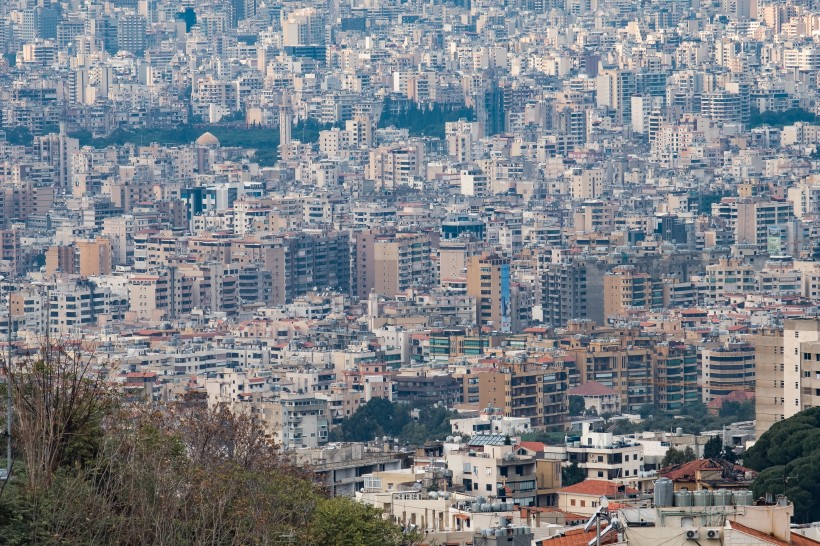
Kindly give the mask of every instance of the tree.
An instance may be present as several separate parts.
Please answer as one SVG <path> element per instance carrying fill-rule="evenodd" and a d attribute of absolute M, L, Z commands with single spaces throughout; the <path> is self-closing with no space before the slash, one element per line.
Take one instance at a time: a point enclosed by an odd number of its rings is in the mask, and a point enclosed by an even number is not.
<path fill-rule="evenodd" d="M 332 546 L 354 545 L 361 546 L 407 546 L 420 543 L 421 535 L 416 532 L 403 532 L 399 526 L 382 518 L 381 511 L 371 506 L 360 503 L 345 497 L 322 500 L 317 507 L 315 516 L 309 534 L 309 544 Z"/>
<path fill-rule="evenodd" d="M 578 466 L 577 462 L 573 462 L 568 466 L 562 468 L 562 486 L 566 487 L 572 485 L 579 483 L 585 480 L 587 476 L 586 471 Z"/>
<path fill-rule="evenodd" d="M 569 398 L 569 414 L 574 416 L 578 416 L 583 414 L 585 409 L 585 401 L 583 397 L 575 395 L 571 395 Z"/>
<path fill-rule="evenodd" d="M 704 447 L 704 458 L 711 459 L 716 459 L 720 458 L 723 449 L 723 445 L 721 439 L 717 436 L 712 436 L 707 442 Z"/>
<path fill-rule="evenodd" d="M 687 446 L 683 451 L 670 447 L 667 451 L 661 464 L 661 467 L 665 467 L 684 464 L 692 461 L 697 458 L 695 453 L 691 447 Z"/>
<path fill-rule="evenodd" d="M 639 409 L 639 414 L 642 419 L 646 419 L 652 416 L 656 410 L 656 406 L 650 403 L 642 405 Z"/>
<path fill-rule="evenodd" d="M 220 405 L 209 409 L 203 400 L 193 398 L 159 407 L 122 404 L 106 378 L 106 366 L 96 365 L 94 354 L 69 343 L 45 343 L 38 353 L 13 364 L 10 378 L 15 404 L 17 450 L 23 455 L 0 495 L 0 545 L 52 544 L 116 544 L 138 546 L 192 544 L 214 546 L 233 544 L 275 544 L 287 536 L 296 544 L 334 544 L 352 537 L 355 544 L 409 544 L 409 538 L 395 525 L 382 519 L 379 511 L 347 501 L 329 501 L 322 485 L 315 482 L 312 474 L 294 465 L 275 445 L 263 425 L 248 413 L 235 413 Z M 331 540 L 320 532 L 332 525 L 341 533 Z"/>
<path fill-rule="evenodd" d="M 104 365 L 97 365 L 93 356 L 80 345 L 46 340 L 35 355 L 18 359 L 9 368 L 17 433 L 14 436 L 24 460 L 29 488 L 36 489 L 48 486 L 55 472 L 61 465 L 81 462 L 85 458 L 92 457 L 99 446 L 99 431 L 103 418 L 114 404 L 114 393 L 107 383 L 108 368 Z"/>
<path fill-rule="evenodd" d="M 733 464 L 737 463 L 738 458 L 737 454 L 731 446 L 727 445 L 723 447 L 720 457 L 722 459 Z"/>
<path fill-rule="evenodd" d="M 820 520 L 820 503 L 815 502 L 820 496 L 820 413 L 820 406 L 803 411 L 785 420 L 776 422 L 744 455 L 744 465 L 760 472 L 753 485 L 754 496 L 764 496 L 768 493 L 777 494 L 785 493 L 794 504 L 795 510 L 794 521 L 804 523 Z"/>

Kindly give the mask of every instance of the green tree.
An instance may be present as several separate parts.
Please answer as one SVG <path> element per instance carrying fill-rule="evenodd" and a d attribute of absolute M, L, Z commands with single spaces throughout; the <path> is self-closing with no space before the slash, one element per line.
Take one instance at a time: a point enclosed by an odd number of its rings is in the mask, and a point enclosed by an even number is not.
<path fill-rule="evenodd" d="M 286 536 L 295 544 L 411 544 L 411 538 L 371 508 L 348 501 L 330 501 L 312 475 L 296 466 L 277 448 L 261 423 L 248 413 L 234 414 L 223 406 L 210 408 L 198 397 L 158 407 L 122 404 L 106 377 L 106 367 L 96 363 L 95 354 L 81 351 L 74 343 L 45 344 L 38 354 L 14 363 L 10 377 L 16 421 L 16 450 L 20 455 L 10 479 L 0 489 L 0 544 L 13 546 L 34 544 L 85 545 L 114 544 L 141 546 L 276 544 Z M 401 425 L 389 415 L 382 423 Z M 337 534 L 321 534 L 328 529 Z"/>
<path fill-rule="evenodd" d="M 573 395 L 569 397 L 569 414 L 574 416 L 578 416 L 583 414 L 585 409 L 585 399 L 581 396 Z"/>
<path fill-rule="evenodd" d="M 720 456 L 720 458 L 724 460 L 733 464 L 737 463 L 738 459 L 738 455 L 731 446 L 724 446 Z"/>
<path fill-rule="evenodd" d="M 684 460 L 684 453 L 678 450 L 673 447 L 669 447 L 665 454 L 661 464 L 662 468 L 675 465 L 683 464 Z"/>
<path fill-rule="evenodd" d="M 820 406 L 803 411 L 785 420 L 776 422 L 744 455 L 744 465 L 760 472 L 753 485 L 754 496 L 763 496 L 768 493 L 777 494 L 785 493 L 795 506 L 794 521 L 804 523 L 820 520 L 820 503 L 816 502 L 820 495 Z"/>
<path fill-rule="evenodd" d="M 661 464 L 661 467 L 665 467 L 684 464 L 692 461 L 697 458 L 695 453 L 691 447 L 687 446 L 683 451 L 670 447 L 667 451 Z"/>
<path fill-rule="evenodd" d="M 421 535 L 416 532 L 405 532 L 398 526 L 384 519 L 381 512 L 377 509 L 345 497 L 322 500 L 318 505 L 309 533 L 309 544 L 328 546 L 406 546 L 420 543 Z"/>
<path fill-rule="evenodd" d="M 704 458 L 711 459 L 716 459 L 720 458 L 723 450 L 723 445 L 721 439 L 717 436 L 712 436 L 707 442 L 704 447 Z"/>
<path fill-rule="evenodd" d="M 568 466 L 562 467 L 562 486 L 566 487 L 572 485 L 582 482 L 586 479 L 586 471 L 582 468 L 578 466 L 577 462 L 573 462 Z"/>
<path fill-rule="evenodd" d="M 655 413 L 656 409 L 654 404 L 649 403 L 642 405 L 639 409 L 639 413 L 642 419 L 647 419 Z"/>

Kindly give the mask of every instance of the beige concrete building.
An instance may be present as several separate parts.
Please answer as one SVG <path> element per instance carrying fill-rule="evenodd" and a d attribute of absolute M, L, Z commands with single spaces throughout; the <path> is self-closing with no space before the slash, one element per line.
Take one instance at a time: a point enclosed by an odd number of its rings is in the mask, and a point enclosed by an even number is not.
<path fill-rule="evenodd" d="M 612 272 L 604 275 L 604 313 L 605 317 L 619 314 L 625 311 L 637 309 L 651 309 L 660 308 L 663 304 L 663 288 L 660 282 L 653 280 L 649 274 L 638 272 L 634 266 L 617 266 Z"/>
<path fill-rule="evenodd" d="M 92 241 L 76 241 L 76 251 L 79 276 L 86 277 L 112 274 L 112 259 L 111 244 L 108 239 L 98 238 Z"/>
<path fill-rule="evenodd" d="M 783 330 L 769 330 L 754 338 L 756 358 L 760 359 L 756 362 L 756 433 L 758 437 L 777 421 L 786 419 L 805 409 L 820 406 L 820 318 L 786 320 Z"/>
<path fill-rule="evenodd" d="M 373 242 L 374 274 L 374 284 L 373 288 L 377 294 L 388 296 L 394 296 L 416 284 L 426 285 L 432 282 L 431 244 L 428 236 L 422 234 L 408 233 L 399 233 L 392 235 L 377 236 Z"/>
<path fill-rule="evenodd" d="M 755 350 L 753 346 L 745 342 L 732 342 L 728 341 L 721 345 L 705 347 L 700 351 L 702 375 L 702 399 L 705 404 L 717 397 L 726 395 L 736 390 L 753 390 L 755 385 Z"/>
<path fill-rule="evenodd" d="M 509 275 L 509 259 L 495 254 L 484 254 L 470 257 L 467 267 L 467 291 L 469 295 L 477 299 L 477 323 L 480 327 L 489 326 L 493 329 L 504 331 L 509 331 L 510 325 L 510 317 L 511 295 Z"/>

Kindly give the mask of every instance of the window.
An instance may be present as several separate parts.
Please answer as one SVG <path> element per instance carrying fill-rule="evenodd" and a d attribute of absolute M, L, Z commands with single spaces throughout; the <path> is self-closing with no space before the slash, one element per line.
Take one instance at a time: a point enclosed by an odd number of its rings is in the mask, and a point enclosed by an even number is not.
<path fill-rule="evenodd" d="M 581 507 L 585 507 L 586 505 L 586 501 L 581 499 L 580 504 Z"/>
<path fill-rule="evenodd" d="M 572 506 L 576 506 L 576 500 L 574 499 L 570 499 L 570 505 Z"/>
<path fill-rule="evenodd" d="M 486 491 L 491 492 L 492 490 L 492 486 L 491 484 L 487 484 L 486 487 Z"/>

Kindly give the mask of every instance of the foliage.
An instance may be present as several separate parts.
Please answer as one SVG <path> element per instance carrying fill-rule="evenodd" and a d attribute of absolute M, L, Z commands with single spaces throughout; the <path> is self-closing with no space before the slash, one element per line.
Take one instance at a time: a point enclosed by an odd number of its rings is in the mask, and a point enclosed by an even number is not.
<path fill-rule="evenodd" d="M 805 523 L 820 520 L 820 503 L 815 502 L 820 496 L 820 407 L 805 410 L 785 420 L 774 423 L 744 455 L 744 465 L 760 472 L 753 486 L 754 496 L 763 496 L 767 493 L 780 494 L 784 492 L 795 505 L 795 520 Z"/>
<path fill-rule="evenodd" d="M 54 343 L 46 341 L 35 355 L 19 359 L 11 369 L 11 385 L 15 402 L 14 407 L 16 422 L 21 432 L 17 438 L 27 471 L 28 487 L 34 490 L 48 486 L 53 475 L 60 466 L 81 463 L 96 452 L 103 417 L 114 402 L 107 384 L 107 370 L 105 366 L 97 366 L 93 358 L 80 346 L 60 342 Z"/>
<path fill-rule="evenodd" d="M 539 431 L 523 434 L 521 436 L 521 441 L 541 442 L 548 445 L 564 445 L 566 438 L 566 433 L 563 431 Z"/>
<path fill-rule="evenodd" d="M 81 146 L 89 145 L 96 148 L 103 148 L 113 145 L 121 146 L 126 144 L 147 145 L 153 142 L 165 145 L 184 145 L 192 143 L 204 133 L 209 132 L 216 136 L 223 147 L 237 147 L 256 150 L 255 157 L 261 166 L 271 166 L 278 160 L 279 133 L 277 129 L 233 123 L 209 124 L 196 124 L 190 123 L 171 128 L 162 128 L 118 129 L 106 138 L 94 138 L 89 131 L 78 131 L 70 135 L 79 140 Z M 310 119 L 294 125 L 292 132 L 293 137 L 305 143 L 313 143 L 318 141 L 320 131 L 328 129 L 333 125 L 322 124 Z"/>
<path fill-rule="evenodd" d="M 23 126 L 17 126 L 6 130 L 6 139 L 9 144 L 29 146 L 33 141 L 33 136 L 29 129 Z"/>
<path fill-rule="evenodd" d="M 330 441 L 353 441 L 360 442 L 371 441 L 380 436 L 398 437 L 401 441 L 415 445 L 421 445 L 430 440 L 442 440 L 451 433 L 450 419 L 458 415 L 444 407 L 427 405 L 420 408 L 418 420 L 413 420 L 410 413 L 411 407 L 405 404 L 394 403 L 386 399 L 373 398 L 342 422 L 340 426 L 330 432 Z"/>
<path fill-rule="evenodd" d="M 679 465 L 694 461 L 697 457 L 694 451 L 690 446 L 687 446 L 683 451 L 670 447 L 667 451 L 662 461 L 661 466 L 663 468 L 675 465 Z"/>
<path fill-rule="evenodd" d="M 324 489 L 280 452 L 262 425 L 248 413 L 233 413 L 223 406 L 209 408 L 197 401 L 186 401 L 159 408 L 122 405 L 99 366 L 89 364 L 95 358 L 71 345 L 58 343 L 44 346 L 37 355 L 11 366 L 17 449 L 21 454 L 10 479 L 0 490 L 0 544 L 121 545 L 255 545 L 279 543 L 286 536 L 295 544 L 308 544 L 328 529 L 329 521 L 316 515 L 333 506 L 332 517 L 350 537 L 377 536 L 387 544 L 404 544 L 404 533 L 374 510 L 347 502 L 327 502 Z"/>
<path fill-rule="evenodd" d="M 639 414 L 642 419 L 646 419 L 652 416 L 656 413 L 656 409 L 655 405 L 650 403 L 651 404 L 646 404 L 642 405 L 639 409 Z"/>
<path fill-rule="evenodd" d="M 704 446 L 704 458 L 711 459 L 715 459 L 720 458 L 721 454 L 723 450 L 723 445 L 720 437 L 716 436 L 712 436 L 707 442 Z"/>
<path fill-rule="evenodd" d="M 750 421 L 755 419 L 755 410 L 753 401 L 740 402 L 734 401 L 725 401 L 719 411 L 719 415 L 722 417 L 729 417 L 734 420 L 743 421 Z"/>
<path fill-rule="evenodd" d="M 379 510 L 371 506 L 359 503 L 347 498 L 340 497 L 321 500 L 317 507 L 310 538 L 313 544 L 332 546 L 354 545 L 359 546 L 402 546 L 420 543 L 421 535 L 416 532 L 405 533 L 398 527 L 383 519 Z"/>
<path fill-rule="evenodd" d="M 404 106 L 397 105 L 389 97 L 385 101 L 384 108 L 379 123 L 379 127 L 394 127 L 408 129 L 411 136 L 429 136 L 443 139 L 445 135 L 445 123 L 462 119 L 466 119 L 470 121 L 474 120 L 474 111 L 466 107 L 450 107 L 437 104 L 431 108 L 420 108 L 413 101 Z"/>
<path fill-rule="evenodd" d="M 617 421 L 613 429 L 615 434 L 627 434 L 652 430 L 660 430 L 673 431 L 680 426 L 685 434 L 697 434 L 707 430 L 716 430 L 735 422 L 750 420 L 754 418 L 754 400 L 734 404 L 728 403 L 727 409 L 720 415 L 715 416 L 709 413 L 706 405 L 701 402 L 688 403 L 682 407 L 681 414 L 677 416 L 660 414 L 657 410 L 653 412 L 652 417 L 645 419 L 638 423 L 632 423 L 625 419 Z"/>
<path fill-rule="evenodd" d="M 583 397 L 575 395 L 571 395 L 569 398 L 569 414 L 573 416 L 583 415 L 585 408 L 585 401 Z"/>
<path fill-rule="evenodd" d="M 577 462 L 574 462 L 569 465 L 562 468 L 562 486 L 565 487 L 579 483 L 585 480 L 587 476 L 586 471 L 582 468 L 578 466 Z"/>
<path fill-rule="evenodd" d="M 792 108 L 783 112 L 768 111 L 760 112 L 754 109 L 750 111 L 749 126 L 750 129 L 764 125 L 781 128 L 785 126 L 793 124 L 796 122 L 806 122 L 813 123 L 818 119 L 816 115 L 809 111 L 801 108 Z"/>

